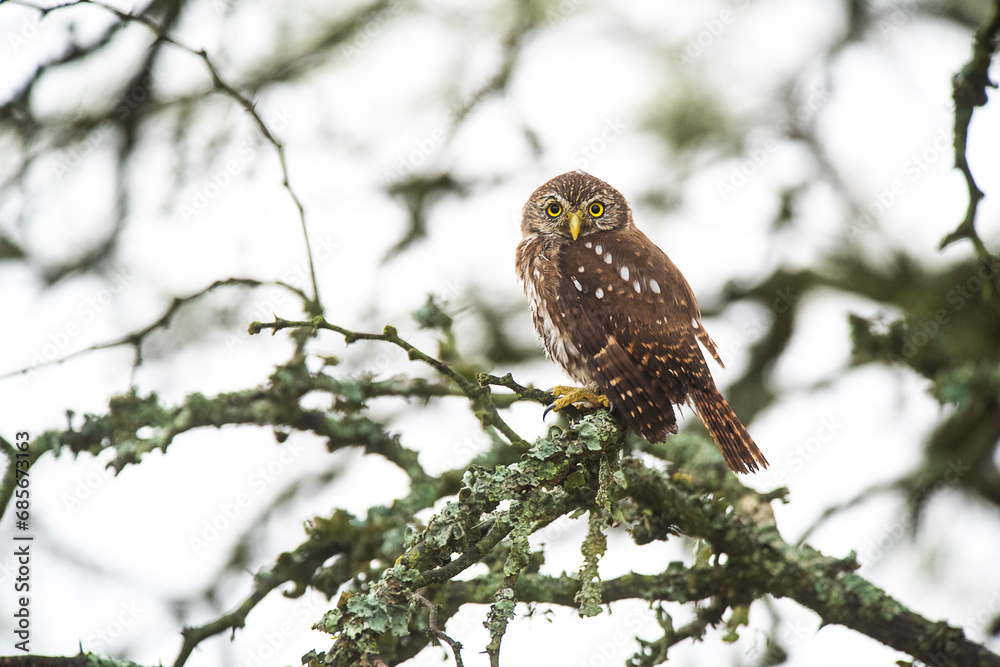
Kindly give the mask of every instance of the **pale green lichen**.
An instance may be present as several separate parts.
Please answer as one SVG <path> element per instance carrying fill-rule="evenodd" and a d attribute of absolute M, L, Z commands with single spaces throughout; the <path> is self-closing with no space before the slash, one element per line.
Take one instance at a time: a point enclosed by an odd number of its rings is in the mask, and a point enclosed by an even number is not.
<path fill-rule="evenodd" d="M 601 583 L 598 570 L 598 565 L 600 558 L 607 550 L 607 539 L 603 532 L 603 520 L 598 512 L 592 510 L 589 514 L 588 523 L 588 533 L 581 547 L 584 560 L 578 575 L 581 587 L 575 597 L 581 617 L 592 617 L 601 613 Z"/>

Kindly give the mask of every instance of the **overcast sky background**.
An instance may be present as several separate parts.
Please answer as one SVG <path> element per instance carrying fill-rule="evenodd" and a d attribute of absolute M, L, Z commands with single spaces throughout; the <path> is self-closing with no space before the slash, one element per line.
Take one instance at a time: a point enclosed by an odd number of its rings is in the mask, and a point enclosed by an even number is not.
<path fill-rule="evenodd" d="M 826 70 L 818 59 L 845 29 L 842 6 L 830 1 L 565 2 L 549 27 L 526 43 L 506 94 L 484 102 L 452 136 L 452 114 L 500 64 L 501 3 L 420 2 L 416 13 L 395 4 L 361 38 L 303 79 L 268 88 L 256 101 L 259 113 L 286 147 L 292 184 L 304 203 L 328 320 L 350 328 L 375 331 L 390 323 L 428 352 L 435 337 L 417 330 L 408 316 L 432 293 L 446 299 L 456 317 L 459 346 L 475 359 L 482 330 L 462 309 L 472 298 L 517 305 L 508 327 L 527 344 L 535 339 L 512 264 L 521 206 L 538 184 L 579 167 L 611 183 L 631 200 L 638 225 L 677 262 L 705 306 L 729 280 L 753 279 L 781 265 L 805 267 L 845 236 L 843 207 L 827 186 L 813 187 L 792 224 L 773 230 L 780 187 L 813 179 L 819 169 L 808 153 L 781 133 L 786 113 L 774 102 L 777 85 L 807 62 L 798 108 L 859 200 L 884 207 L 877 226 L 861 230 L 863 251 L 882 258 L 898 247 L 928 262 L 947 264 L 970 256 L 967 242 L 935 250 L 964 213 L 968 194 L 951 163 L 951 77 L 970 57 L 970 34 L 943 21 L 920 18 L 907 3 L 880 6 L 892 23 L 835 56 Z M 330 455 L 316 437 L 296 433 L 280 448 L 266 429 L 230 428 L 192 432 L 114 478 L 102 468 L 107 458 L 47 458 L 32 469 L 34 545 L 34 653 L 124 653 L 143 664 L 172 663 L 181 641 L 170 601 L 193 595 L 219 570 L 242 531 L 261 524 L 254 571 L 303 540 L 302 521 L 340 506 L 357 514 L 396 497 L 406 478 L 389 463 L 349 451 Z M 275 153 L 231 99 L 217 95 L 194 116 L 183 153 L 172 147 L 172 121 L 150 121 L 129 171 L 134 207 L 110 271 L 45 286 L 37 270 L 18 262 L 0 263 L 0 307 L 5 323 L 1 374 L 120 337 L 153 321 L 175 297 L 231 275 L 307 284 L 304 247 L 295 208 L 283 187 Z M 793 541 L 829 506 L 917 464 L 922 437 L 942 414 L 921 380 L 905 370 L 869 366 L 841 375 L 850 351 L 846 314 L 893 314 L 877 304 L 829 293 L 809 296 L 792 344 L 772 377 L 783 398 L 750 426 L 772 467 L 745 482 L 761 490 L 787 484 L 792 503 L 774 507 L 782 536 Z M 154 336 L 134 377 L 130 348 L 97 352 L 0 380 L 0 420 L 5 434 L 65 427 L 65 411 L 106 413 L 109 397 L 135 386 L 169 401 L 260 385 L 291 350 L 287 335 L 247 337 L 250 320 L 302 316 L 297 303 L 277 291 L 231 289 L 182 310 L 169 331 Z M 1000 610 L 1000 526 L 995 513 L 945 492 L 934 497 L 918 543 L 904 538 L 900 503 L 883 496 L 837 517 L 810 539 L 831 557 L 857 551 L 863 575 L 923 615 L 963 625 L 971 637 L 986 642 L 984 623 Z M 6 234 L 53 263 L 73 257 L 107 226 L 114 203 L 114 144 L 110 134 L 78 149 L 41 158 L 27 176 L 24 196 L 0 199 L 0 225 Z M 183 44 L 207 50 L 225 74 L 249 71 L 278 45 L 308 37 L 314 23 L 349 10 L 343 4 L 207 3 L 194 4 L 175 35 Z M 656 637 L 656 620 L 642 604 L 620 604 L 612 614 L 582 621 L 566 609 L 526 620 L 522 606 L 503 643 L 505 661 L 572 665 L 620 664 L 635 651 L 631 636 Z M 301 654 L 330 645 L 330 637 L 307 629 L 330 605 L 316 594 L 295 601 L 272 595 L 250 615 L 246 630 L 202 644 L 188 665 L 298 664 Z M 115 18 L 94 5 L 57 11 L 38 23 L 38 12 L 4 2 L 0 7 L 0 98 L 7 99 L 42 60 L 65 48 L 69 27 L 84 44 Z M 697 164 L 681 164 L 652 129 L 651 115 L 693 78 L 702 79 L 739 127 L 752 127 L 743 155 L 704 154 Z M 467 460 L 489 444 L 463 402 L 454 398 L 416 409 L 392 400 L 374 404 L 433 473 Z M 150 42 L 149 32 L 134 24 L 100 57 L 44 79 L 31 100 L 38 116 L 81 114 L 116 92 Z M 781 600 L 791 665 L 889 664 L 902 655 L 839 626 L 818 630 L 815 614 Z M 447 197 L 432 210 L 428 237 L 388 263 L 381 260 L 405 231 L 407 211 L 383 191 L 401 173 L 449 168 L 478 183 L 468 198 Z M 969 160 L 986 197 L 978 215 L 984 239 L 998 239 L 1000 113 L 994 104 L 975 112 Z M 729 368 L 714 372 L 722 390 L 746 364 L 745 352 L 769 314 L 747 306 L 705 320 Z M 729 646 L 715 640 L 674 649 L 678 665 L 751 663 L 771 619 L 758 602 L 739 641 Z M 347 370 L 429 375 L 397 350 L 321 334 L 312 350 L 342 357 Z M 690 544 L 680 539 L 639 549 L 617 531 L 601 564 L 602 577 L 659 569 L 667 559 L 690 559 Z M 201 91 L 211 83 L 200 60 L 170 48 L 155 82 L 164 95 Z M 561 522 L 537 539 L 549 544 L 546 572 L 576 571 L 585 523 Z M 449 622 L 446 630 L 465 645 L 465 664 L 486 665 L 485 607 L 468 608 Z M 218 606 L 196 605 L 183 622 L 201 625 L 245 598 L 252 582 L 249 573 L 228 583 Z M 269 504 L 298 480 L 334 469 L 348 472 L 271 516 Z M 6 547 L 0 559 L 0 653 L 10 652 L 11 558 Z M 493 372 L 545 387 L 566 381 L 556 365 L 543 361 Z M 529 439 L 545 432 L 538 405 L 513 408 L 510 425 Z M 642 198 L 684 179 L 681 206 L 665 213 Z M 14 146 L 0 145 L 0 177 L 16 169 Z M 440 664 L 442 651 L 424 652 L 413 664 Z M 189 165 L 184 182 L 173 186 L 178 159 Z M 523 128 L 535 134 L 543 151 L 536 157 Z M 205 526 L 215 521 L 228 525 L 216 535 Z M 251 501 L 230 516 L 238 496 Z M 0 535 L 14 532 L 8 515 Z"/>

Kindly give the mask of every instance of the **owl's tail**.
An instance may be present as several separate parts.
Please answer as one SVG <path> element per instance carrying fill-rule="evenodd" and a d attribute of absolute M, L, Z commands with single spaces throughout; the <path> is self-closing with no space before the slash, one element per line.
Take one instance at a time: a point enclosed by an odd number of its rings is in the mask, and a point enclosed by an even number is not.
<path fill-rule="evenodd" d="M 690 397 L 699 416 L 711 434 L 730 468 L 738 473 L 750 473 L 768 467 L 768 463 L 748 432 L 724 398 L 714 386 L 709 389 L 690 389 Z"/>

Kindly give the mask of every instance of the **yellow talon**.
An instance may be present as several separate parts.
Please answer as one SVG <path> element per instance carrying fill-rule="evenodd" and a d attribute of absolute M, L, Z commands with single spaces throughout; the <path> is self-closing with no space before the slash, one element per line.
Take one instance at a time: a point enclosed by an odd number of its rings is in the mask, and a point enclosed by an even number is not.
<path fill-rule="evenodd" d="M 553 410 L 558 411 L 562 410 L 571 405 L 579 403 L 590 404 L 576 407 L 596 407 L 601 406 L 606 407 L 610 407 L 610 403 L 608 399 L 605 395 L 596 393 L 594 389 L 586 387 L 581 387 L 565 386 L 559 385 L 552 388 L 552 393 L 559 398 L 552 405 Z"/>

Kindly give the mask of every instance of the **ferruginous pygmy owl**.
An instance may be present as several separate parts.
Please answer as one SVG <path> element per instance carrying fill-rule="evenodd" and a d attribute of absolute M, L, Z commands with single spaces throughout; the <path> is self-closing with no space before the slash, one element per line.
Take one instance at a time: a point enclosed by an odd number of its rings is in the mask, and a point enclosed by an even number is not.
<path fill-rule="evenodd" d="M 581 401 L 609 405 L 637 433 L 655 443 L 678 431 L 672 404 L 692 404 L 733 471 L 746 474 L 769 464 L 716 386 L 698 342 L 723 366 L 714 343 L 701 324 L 699 307 L 690 286 L 674 263 L 635 226 L 629 206 L 620 192 L 594 176 L 578 171 L 559 175 L 535 190 L 524 207 L 521 225 L 523 237 L 516 251 L 516 269 L 530 304 L 536 329 L 548 353 L 583 389 L 556 387 L 556 410 Z"/>

